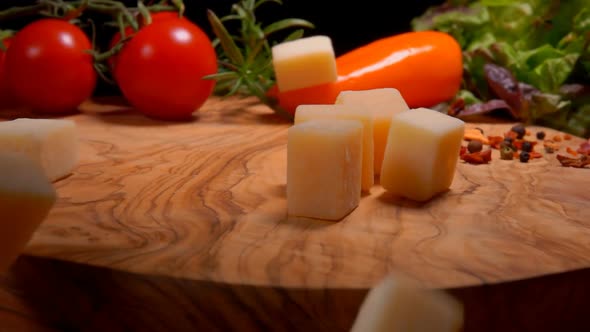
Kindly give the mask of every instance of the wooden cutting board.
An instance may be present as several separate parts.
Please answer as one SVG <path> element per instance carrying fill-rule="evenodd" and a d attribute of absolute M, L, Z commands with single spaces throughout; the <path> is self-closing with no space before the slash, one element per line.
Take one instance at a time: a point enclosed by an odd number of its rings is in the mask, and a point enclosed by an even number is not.
<path fill-rule="evenodd" d="M 60 199 L 46 221 L 38 230 L 27 249 L 28 254 L 140 273 L 163 275 L 224 283 L 305 288 L 369 288 L 390 271 L 405 273 L 431 287 L 456 287 L 519 279 L 590 266 L 590 169 L 562 168 L 553 153 L 527 163 L 500 160 L 496 150 L 489 165 L 473 165 L 460 162 L 450 191 L 423 205 L 393 197 L 376 184 L 354 212 L 338 223 L 286 216 L 286 133 L 290 124 L 279 120 L 266 108 L 246 100 L 212 98 L 199 112 L 194 122 L 186 123 L 159 122 L 123 108 L 117 112 L 90 106 L 83 109 L 96 112 L 69 116 L 79 126 L 81 161 L 71 176 L 56 183 Z M 468 124 L 482 128 L 489 135 L 502 135 L 512 124 Z M 562 142 L 561 155 L 567 146 L 578 147 L 582 138 Z M 545 130 L 549 137 L 558 133 L 550 129 L 534 127 L 530 131 Z"/>

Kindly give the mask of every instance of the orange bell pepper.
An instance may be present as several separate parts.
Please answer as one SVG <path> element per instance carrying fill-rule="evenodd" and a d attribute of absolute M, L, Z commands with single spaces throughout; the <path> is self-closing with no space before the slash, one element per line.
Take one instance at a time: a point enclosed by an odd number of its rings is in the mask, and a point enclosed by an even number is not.
<path fill-rule="evenodd" d="M 284 110 L 294 115 L 297 106 L 304 104 L 333 104 L 341 90 L 363 90 L 381 88 L 394 88 L 398 89 L 410 107 L 429 107 L 452 98 L 460 88 L 463 72 L 462 52 L 459 44 L 451 35 L 436 31 L 412 31 L 379 39 L 336 57 L 338 77 L 336 82 L 283 92 L 275 86 L 268 91 L 269 96 L 277 99 L 279 106 Z"/>

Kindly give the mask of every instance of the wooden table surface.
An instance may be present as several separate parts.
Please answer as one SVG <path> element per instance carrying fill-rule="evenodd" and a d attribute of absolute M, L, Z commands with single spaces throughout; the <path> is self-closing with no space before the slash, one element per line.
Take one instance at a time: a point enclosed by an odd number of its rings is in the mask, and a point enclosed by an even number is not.
<path fill-rule="evenodd" d="M 286 216 L 286 131 L 289 125 L 250 100 L 221 100 L 213 97 L 190 123 L 159 122 L 127 110 L 112 112 L 92 104 L 85 113 L 71 116 L 80 129 L 81 162 L 72 175 L 57 182 L 59 201 L 26 249 L 26 254 L 0 281 L 0 330 L 125 330 L 157 331 L 162 330 L 255 330 L 294 331 L 306 326 L 312 330 L 345 331 L 350 325 L 366 291 L 390 271 L 398 271 L 415 278 L 428 287 L 447 288 L 465 302 L 468 313 L 466 330 L 482 330 L 510 322 L 508 310 L 517 309 L 520 303 L 539 306 L 539 291 L 556 303 L 546 303 L 539 310 L 552 310 L 557 323 L 557 303 L 583 301 L 581 294 L 571 289 L 585 290 L 589 287 L 578 283 L 590 265 L 590 170 L 560 167 L 553 153 L 525 164 L 515 161 L 502 161 L 494 150 L 494 160 L 488 165 L 459 164 L 451 190 L 423 205 L 390 196 L 377 184 L 351 215 L 337 223 Z M 535 325 L 534 316 L 520 313 L 521 330 L 547 330 L 552 324 Z M 488 135 L 502 135 L 512 124 L 468 124 L 482 128 Z M 576 147 L 583 139 L 575 138 L 562 142 L 562 155 L 566 146 Z M 547 128 L 531 127 L 532 132 L 543 129 L 550 138 L 557 133 Z M 567 312 L 577 321 L 580 309 Z"/>

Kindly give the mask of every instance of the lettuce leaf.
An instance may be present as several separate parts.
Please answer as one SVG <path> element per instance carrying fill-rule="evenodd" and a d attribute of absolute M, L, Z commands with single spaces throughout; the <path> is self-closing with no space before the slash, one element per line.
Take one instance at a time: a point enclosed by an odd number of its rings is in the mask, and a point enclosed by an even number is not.
<path fill-rule="evenodd" d="M 457 39 L 463 51 L 464 71 L 463 89 L 454 99 L 463 98 L 468 91 L 473 98 L 467 98 L 471 102 L 476 99 L 482 103 L 499 98 L 497 92 L 490 88 L 490 82 L 483 67 L 490 63 L 508 69 L 519 83 L 532 87 L 534 91 L 522 109 L 513 110 L 520 120 L 541 123 L 586 137 L 590 137 L 590 105 L 577 101 L 578 96 L 563 93 L 562 87 L 569 84 L 590 85 L 590 7 L 587 0 L 473 0 L 453 1 L 449 0 L 443 4 L 431 7 L 420 16 L 412 20 L 412 30 L 437 30 L 449 33 Z M 508 102 L 513 108 L 515 103 Z"/>

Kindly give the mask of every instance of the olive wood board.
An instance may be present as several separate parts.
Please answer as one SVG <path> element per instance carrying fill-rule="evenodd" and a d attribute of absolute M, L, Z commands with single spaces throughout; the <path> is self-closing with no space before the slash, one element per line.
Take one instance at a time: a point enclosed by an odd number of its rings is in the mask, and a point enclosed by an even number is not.
<path fill-rule="evenodd" d="M 135 273 L 235 284 L 301 288 L 369 288 L 390 272 L 404 273 L 428 287 L 460 287 L 514 280 L 590 267 L 590 169 L 562 167 L 553 153 L 527 162 L 500 160 L 498 151 L 494 150 L 492 163 L 473 166 L 460 161 L 450 190 L 423 204 L 392 196 L 377 183 L 353 212 L 339 222 L 289 217 L 286 212 L 286 156 L 287 130 L 291 123 L 280 119 L 267 108 L 250 99 L 213 97 L 196 113 L 193 122 L 170 122 L 153 120 L 118 104 L 110 113 L 105 105 L 85 104 L 80 114 L 61 116 L 75 121 L 79 129 L 81 160 L 70 176 L 54 183 L 60 198 L 27 247 L 25 254 L 103 267 Z M 488 135 L 501 135 L 511 127 L 512 123 L 467 123 L 468 128 L 479 127 Z M 565 154 L 565 146 L 577 147 L 584 139 L 573 136 L 558 153 Z M 544 130 L 549 138 L 558 132 L 548 128 L 530 127 L 530 131 Z M 0 116 L 9 119 L 23 114 L 4 112 Z"/>

